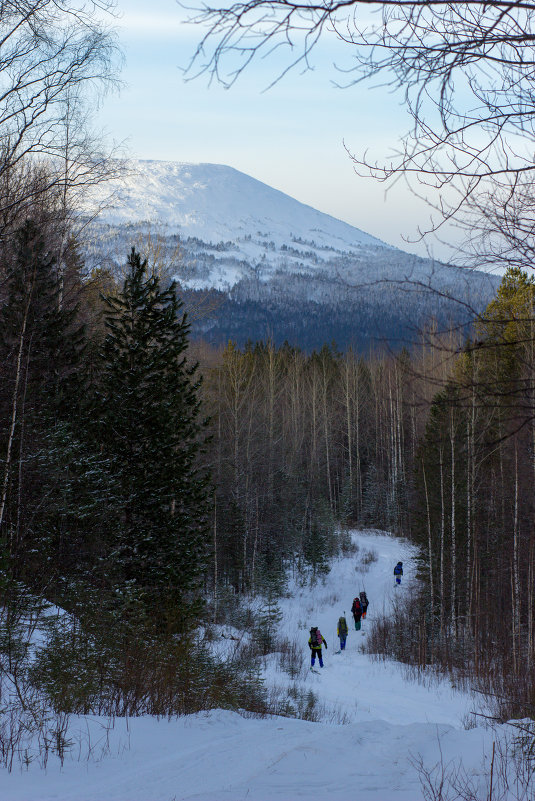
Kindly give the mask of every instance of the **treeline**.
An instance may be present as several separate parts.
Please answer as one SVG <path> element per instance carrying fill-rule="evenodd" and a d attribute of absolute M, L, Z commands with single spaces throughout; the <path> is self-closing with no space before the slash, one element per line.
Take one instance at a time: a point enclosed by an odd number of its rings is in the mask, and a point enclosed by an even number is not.
<path fill-rule="evenodd" d="M 328 290 L 320 286 L 316 292 L 324 297 L 321 302 L 307 299 L 307 280 L 302 278 L 302 293 L 293 295 L 288 288 L 280 290 L 280 294 L 260 299 L 238 298 L 243 286 L 235 289 L 231 298 L 223 292 L 213 293 L 214 305 L 207 316 L 194 322 L 192 329 L 192 338 L 203 340 L 217 347 L 232 341 L 242 348 L 250 341 L 271 341 L 279 348 L 286 342 L 296 344 L 305 351 L 321 350 L 324 343 L 335 342 L 342 351 L 351 348 L 358 352 L 367 352 L 371 349 L 397 350 L 405 346 L 412 347 L 418 336 L 416 317 L 423 320 L 429 317 L 429 302 L 413 299 L 409 304 L 401 293 L 359 291 L 354 299 L 328 303 L 324 300 Z M 194 302 L 196 293 L 189 291 L 184 294 Z M 444 325 L 448 317 L 444 314 Z"/>
<path fill-rule="evenodd" d="M 408 496 L 412 487 L 411 455 L 417 446 L 418 423 L 415 400 L 419 381 L 410 379 L 408 354 L 364 358 L 350 351 L 342 355 L 329 345 L 309 355 L 288 345 L 277 348 L 269 342 L 238 348 L 231 343 L 221 351 L 203 353 L 202 361 L 213 365 L 205 369 L 203 396 L 212 434 L 210 453 L 215 489 L 215 508 L 213 529 L 214 575 L 219 583 L 228 583 L 238 592 L 254 589 L 263 573 L 292 566 L 303 571 L 324 569 L 333 551 L 333 538 L 339 525 L 377 526 L 408 534 L 410 522 Z"/>
<path fill-rule="evenodd" d="M 534 281 L 518 269 L 508 270 L 495 298 L 474 324 L 471 339 L 463 342 L 457 334 L 423 333 L 419 347 L 393 355 L 340 353 L 332 345 L 308 354 L 287 345 L 257 344 L 202 353 L 206 379 L 202 392 L 211 417 L 213 443 L 210 450 L 216 490 L 213 541 L 212 592 L 231 586 L 235 592 L 254 590 L 269 569 L 291 565 L 304 572 L 322 570 L 332 553 L 333 533 L 339 525 L 380 527 L 409 537 L 420 546 L 419 581 L 409 608 L 401 607 L 396 618 L 379 626 L 370 647 L 422 667 L 434 665 L 492 695 L 498 715 L 533 714 L 535 629 L 535 507 L 535 348 Z"/>
<path fill-rule="evenodd" d="M 407 534 L 419 547 L 419 576 L 411 591 L 411 603 L 400 605 L 393 618 L 382 620 L 368 641 L 369 651 L 404 660 L 419 668 L 433 666 L 450 674 L 453 680 L 484 692 L 493 714 L 504 719 L 533 715 L 535 708 L 535 531 L 534 524 L 535 502 L 535 280 L 516 267 L 508 269 L 494 298 L 473 326 L 471 339 L 463 342 L 456 335 L 427 337 L 425 346 L 391 362 L 389 371 L 401 369 L 399 431 L 401 472 L 394 472 L 392 422 L 387 423 L 390 446 L 386 474 L 379 471 L 376 489 L 380 500 L 375 519 L 378 525 Z M 384 486 L 395 487 L 394 476 L 402 478 L 396 505 L 388 507 Z M 381 400 L 392 397 L 388 386 L 381 389 Z M 354 515 L 357 522 L 369 523 L 366 515 Z M 394 511 L 394 518 L 384 520 L 387 507 Z"/>
<path fill-rule="evenodd" d="M 457 357 L 450 378 L 442 390 L 435 396 L 416 458 L 418 512 L 412 534 L 422 549 L 422 577 L 426 589 L 420 601 L 418 652 L 419 663 L 439 661 L 462 674 L 465 670 L 478 685 L 493 692 L 498 712 L 506 717 L 535 714 L 535 619 L 535 490 L 535 281 L 515 267 L 507 271 L 496 296 L 475 328 L 474 337 Z"/>

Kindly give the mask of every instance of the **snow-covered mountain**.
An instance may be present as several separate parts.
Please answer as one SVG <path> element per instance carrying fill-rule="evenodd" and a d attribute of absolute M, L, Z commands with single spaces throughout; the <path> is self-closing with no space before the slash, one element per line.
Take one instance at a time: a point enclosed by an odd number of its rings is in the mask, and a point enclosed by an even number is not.
<path fill-rule="evenodd" d="M 317 246 L 357 252 L 363 247 L 389 247 L 377 239 L 344 222 L 318 211 L 259 181 L 231 167 L 215 164 L 197 164 L 149 160 L 132 161 L 130 172 L 113 184 L 100 189 L 101 197 L 111 189 L 116 193 L 104 215 L 107 221 L 117 224 L 144 221 L 165 225 L 170 232 L 198 238 L 213 243 L 230 240 L 248 242 L 255 229 L 266 230 L 272 234 L 277 245 L 285 244 L 293 236 L 317 241 Z"/>
<path fill-rule="evenodd" d="M 334 339 L 340 344 L 366 344 L 370 338 L 400 338 L 408 325 L 420 326 L 431 316 L 444 320 L 455 318 L 469 306 L 479 310 L 489 301 L 497 283 L 493 277 L 409 255 L 350 225 L 302 203 L 231 167 L 213 164 L 192 164 L 149 160 L 133 162 L 127 175 L 97 189 L 87 200 L 89 209 L 103 205 L 85 253 L 89 267 L 104 265 L 119 270 L 132 246 L 158 253 L 160 273 L 177 279 L 184 291 L 213 290 L 224 294 L 225 306 L 203 324 L 202 334 L 216 341 L 258 339 L 268 335 L 279 342 L 288 339 L 309 348 Z M 300 313 L 305 323 L 313 319 L 316 339 L 304 338 L 293 329 Z M 456 312 L 448 297 L 460 300 Z"/>
<path fill-rule="evenodd" d="M 100 219 L 113 229 L 136 224 L 166 237 L 179 235 L 189 255 L 206 262 L 208 254 L 212 255 L 212 269 L 205 270 L 203 276 L 183 278 L 187 285 L 229 289 L 255 267 L 259 268 L 263 279 L 275 270 L 317 272 L 320 267 L 343 255 L 357 257 L 379 251 L 393 255 L 395 249 L 352 226 L 314 209 L 263 183 L 228 166 L 213 164 L 191 164 L 150 160 L 133 162 L 130 173 L 122 178 L 99 189 L 92 199 L 102 201 L 109 195 L 109 201 Z M 241 262 L 241 269 L 236 269 L 236 262 Z"/>

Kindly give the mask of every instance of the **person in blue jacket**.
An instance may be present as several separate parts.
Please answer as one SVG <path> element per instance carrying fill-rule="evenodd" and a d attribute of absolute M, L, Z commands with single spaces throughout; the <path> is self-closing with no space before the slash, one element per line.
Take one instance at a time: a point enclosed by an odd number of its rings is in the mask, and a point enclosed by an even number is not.
<path fill-rule="evenodd" d="M 401 578 L 403 574 L 403 564 L 400 560 L 394 568 L 394 572 L 395 580 L 397 585 L 401 584 Z"/>

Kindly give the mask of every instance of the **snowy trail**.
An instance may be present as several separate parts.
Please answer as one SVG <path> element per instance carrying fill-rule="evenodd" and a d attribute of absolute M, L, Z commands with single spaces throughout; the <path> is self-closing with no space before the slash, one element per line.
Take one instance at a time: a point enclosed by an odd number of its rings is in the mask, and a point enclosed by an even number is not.
<path fill-rule="evenodd" d="M 430 768 L 438 762 L 442 751 L 444 763 L 462 757 L 465 768 L 480 775 L 492 749 L 493 732 L 482 728 L 463 729 L 462 722 L 474 703 L 468 695 L 453 691 L 447 682 L 431 682 L 425 687 L 408 680 L 400 664 L 376 662 L 359 650 L 365 636 L 350 629 L 347 652 L 333 656 L 338 641 L 332 639 L 338 617 L 344 610 L 351 625 L 351 599 L 363 588 L 371 601 L 364 631 L 372 625 L 374 617 L 389 608 L 395 593 L 407 598 L 412 571 L 412 546 L 377 532 L 357 532 L 359 554 L 336 561 L 326 579 L 311 588 L 292 587 L 293 595 L 279 603 L 283 614 L 280 633 L 302 643 L 304 663 L 308 664 L 308 632 L 310 625 L 319 625 L 328 643 L 324 669 L 319 675 L 303 670 L 300 687 L 313 690 L 321 701 L 344 712 L 350 724 L 318 723 L 279 717 L 266 720 L 249 719 L 221 710 L 170 721 L 148 718 L 117 720 L 108 738 L 95 748 L 95 761 L 67 759 L 63 768 L 51 760 L 45 773 L 33 764 L 25 772 L 0 773 L 0 801 L 216 801 L 295 801 L 315 795 L 327 801 L 423 801 L 419 780 L 413 761 L 419 755 Z M 292 683 L 270 660 L 266 669 L 266 682 L 275 684 Z M 79 719 L 78 725 L 96 741 L 102 722 L 96 719 Z M 404 562 L 403 586 L 395 589 L 392 571 L 399 558 Z M 378 555 L 366 568 L 362 559 L 369 550 Z"/>
<path fill-rule="evenodd" d="M 447 681 L 432 681 L 428 688 L 411 682 L 409 693 L 404 668 L 397 663 L 374 661 L 360 650 L 374 619 L 390 610 L 394 597 L 402 597 L 409 603 L 410 582 L 414 575 L 414 549 L 410 544 L 379 532 L 368 532 L 354 534 L 359 547 L 358 554 L 336 560 L 323 585 L 320 580 L 313 588 L 291 587 L 292 597 L 279 603 L 284 615 L 281 632 L 292 641 L 297 635 L 302 643 L 305 662 L 309 664 L 308 639 L 310 625 L 318 625 L 328 643 L 328 650 L 323 649 L 325 666 L 320 675 L 308 672 L 307 679 L 314 692 L 324 701 L 338 705 L 352 721 L 383 720 L 399 723 L 434 722 L 459 726 L 473 706 L 473 700 L 465 694 L 453 691 Z M 362 622 L 362 632 L 356 632 L 350 610 L 353 598 L 362 590 L 366 590 L 370 604 L 366 620 Z M 345 652 L 334 655 L 339 646 L 336 630 L 337 619 L 345 610 L 349 633 Z M 400 587 L 394 584 L 393 569 L 398 560 L 404 561 L 404 575 Z M 366 564 L 366 554 L 376 555 L 377 559 Z"/>

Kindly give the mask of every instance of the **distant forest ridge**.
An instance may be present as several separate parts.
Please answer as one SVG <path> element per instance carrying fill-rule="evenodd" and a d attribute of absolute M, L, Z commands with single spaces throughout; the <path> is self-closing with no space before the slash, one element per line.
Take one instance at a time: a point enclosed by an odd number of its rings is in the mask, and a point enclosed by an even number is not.
<path fill-rule="evenodd" d="M 474 270 L 446 265 L 408 254 L 394 248 L 363 246 L 358 253 L 331 248 L 293 235 L 287 242 L 275 243 L 268 231 L 247 233 L 216 243 L 172 233 L 164 225 L 156 229 L 147 223 L 137 222 L 112 225 L 103 221 L 94 225 L 85 248 L 87 269 L 106 268 L 116 276 L 120 275 L 129 249 L 134 245 L 147 256 L 154 269 L 165 282 L 177 281 L 191 317 L 193 339 L 205 339 L 211 345 L 224 344 L 231 340 L 242 346 L 249 341 L 272 341 L 276 346 L 288 342 L 309 352 L 333 341 L 342 350 L 352 347 L 361 352 L 384 346 L 395 349 L 412 346 L 419 338 L 421 330 L 433 322 L 439 329 L 467 327 L 493 298 L 499 282 L 495 276 Z"/>

